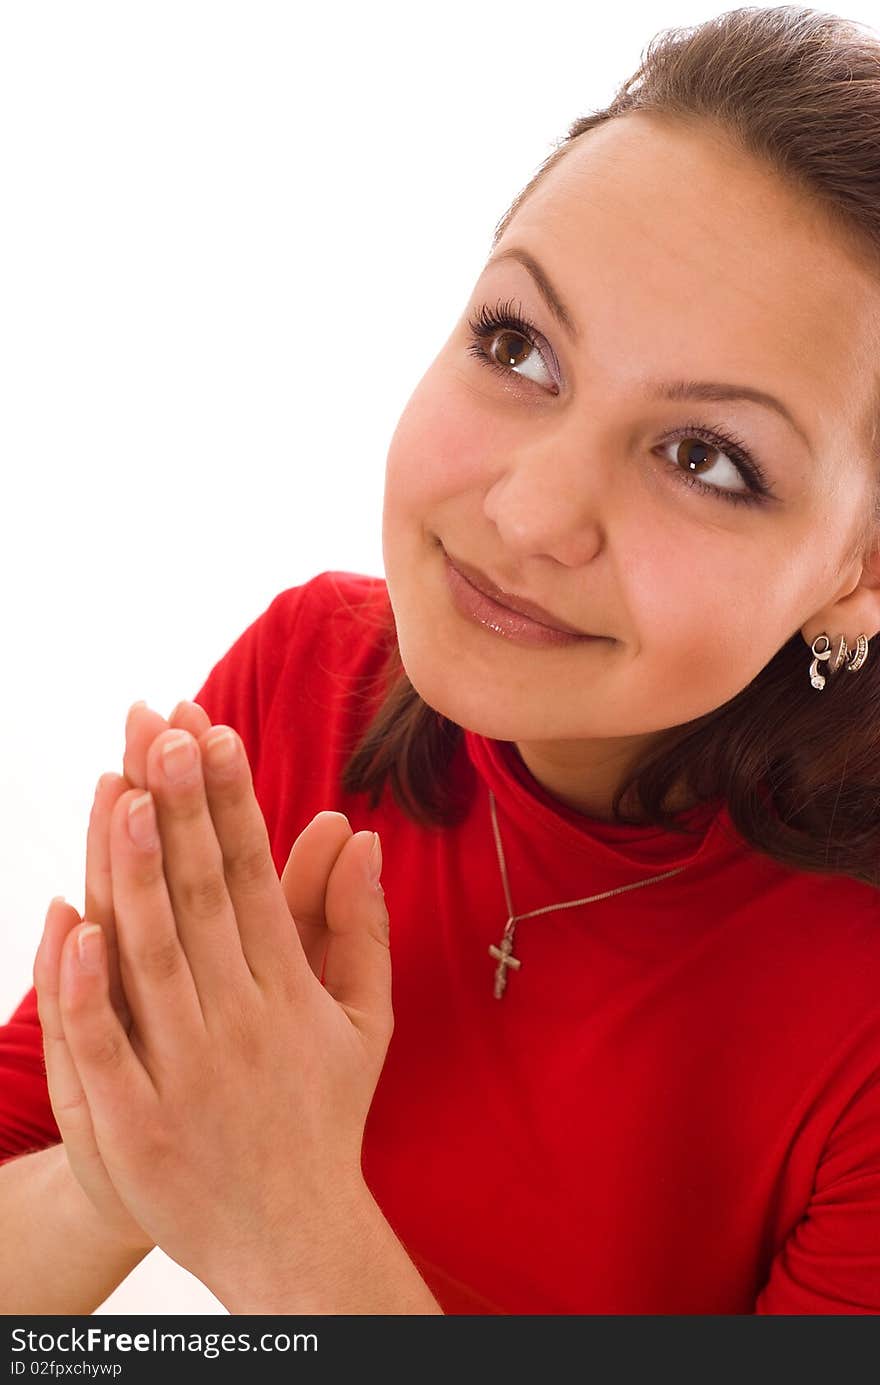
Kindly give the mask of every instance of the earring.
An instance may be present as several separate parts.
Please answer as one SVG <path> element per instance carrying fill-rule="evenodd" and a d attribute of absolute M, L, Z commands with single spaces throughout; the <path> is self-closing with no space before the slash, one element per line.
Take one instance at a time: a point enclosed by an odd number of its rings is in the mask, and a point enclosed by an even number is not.
<path fill-rule="evenodd" d="M 812 686 L 819 690 L 824 688 L 827 679 L 819 673 L 819 662 L 829 662 L 828 673 L 833 676 L 842 667 L 848 655 L 853 655 L 846 664 L 849 671 L 858 671 L 863 665 L 867 657 L 869 645 L 867 636 L 859 634 L 854 652 L 848 649 L 845 636 L 838 636 L 833 645 L 827 634 L 820 634 L 812 643 L 811 648 L 814 658 L 810 666 L 810 678 Z"/>
<path fill-rule="evenodd" d="M 868 639 L 863 633 L 858 636 L 856 647 L 851 660 L 847 664 L 848 671 L 856 671 L 862 667 L 866 660 L 868 653 L 869 643 Z"/>

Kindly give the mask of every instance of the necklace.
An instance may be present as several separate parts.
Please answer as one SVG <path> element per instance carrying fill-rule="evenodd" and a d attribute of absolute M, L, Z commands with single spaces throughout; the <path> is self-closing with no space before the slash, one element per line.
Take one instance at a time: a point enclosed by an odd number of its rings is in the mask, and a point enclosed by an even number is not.
<path fill-rule="evenodd" d="M 505 861 L 498 826 L 494 795 L 490 789 L 489 794 L 493 828 L 508 913 L 508 917 L 500 943 L 489 945 L 489 954 L 498 962 L 494 977 L 494 995 L 496 999 L 502 998 L 507 982 L 507 968 L 521 968 L 521 959 L 513 956 L 513 944 L 516 922 L 554 910 L 586 904 L 647 885 L 677 874 L 684 870 L 684 866 L 676 868 L 654 877 L 612 889 L 593 896 L 556 905 L 547 906 L 514 916 L 510 894 Z"/>

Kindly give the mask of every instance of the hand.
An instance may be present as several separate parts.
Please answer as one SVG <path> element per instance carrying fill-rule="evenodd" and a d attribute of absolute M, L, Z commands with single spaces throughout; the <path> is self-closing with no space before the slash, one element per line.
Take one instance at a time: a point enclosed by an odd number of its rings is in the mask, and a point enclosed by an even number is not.
<path fill-rule="evenodd" d="M 75 928 L 62 947 L 60 1000 L 63 1028 L 87 1100 L 100 1157 L 130 1214 L 167 1253 L 203 1280 L 220 1297 L 242 1272 L 288 1274 L 307 1254 L 318 1255 L 322 1222 L 358 1208 L 369 1195 L 359 1167 L 363 1129 L 393 1029 L 387 923 L 383 893 L 370 885 L 365 866 L 371 832 L 354 834 L 342 814 L 319 813 L 300 834 L 279 882 L 242 745 L 233 731 L 231 765 L 214 765 L 207 753 L 217 729 L 184 739 L 195 753 L 192 771 L 176 784 L 165 776 L 160 756 L 172 733 L 162 732 L 148 748 L 146 778 L 159 822 L 155 846 L 134 844 L 127 831 L 129 805 L 145 797 L 137 788 L 121 792 L 111 812 L 109 851 L 120 966 L 132 1023 L 127 1031 L 110 999 L 108 952 L 99 945 L 97 972 L 77 965 Z"/>
<path fill-rule="evenodd" d="M 61 954 L 66 937 L 81 920 L 75 908 L 60 899 L 51 903 L 33 968 L 50 1100 L 71 1169 L 108 1228 L 118 1235 L 122 1243 L 149 1251 L 153 1242 L 125 1208 L 113 1186 L 96 1145 L 90 1114 L 81 1084 L 65 1040 L 59 1007 L 59 978 Z M 128 1032 L 132 1024 L 120 971 L 110 876 L 109 827 L 113 805 L 128 787 L 146 787 L 146 753 L 156 734 L 171 727 L 185 728 L 197 736 L 210 727 L 208 715 L 194 702 L 181 702 L 167 721 L 142 703 L 133 705 L 127 717 L 123 776 L 108 774 L 100 778 L 91 811 L 87 837 L 84 917 L 103 926 L 107 947 L 110 1000 L 122 1026 Z"/>

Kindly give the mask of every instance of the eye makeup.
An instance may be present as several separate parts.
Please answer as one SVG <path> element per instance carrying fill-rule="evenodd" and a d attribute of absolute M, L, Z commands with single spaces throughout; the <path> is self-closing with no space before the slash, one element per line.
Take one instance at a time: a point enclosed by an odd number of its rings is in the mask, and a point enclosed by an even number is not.
<path fill-rule="evenodd" d="M 668 462 L 671 473 L 684 485 L 733 504 L 755 505 L 778 499 L 769 483 L 762 467 L 742 439 L 725 430 L 710 427 L 698 421 L 689 421 L 667 436 L 659 446 L 668 446 L 674 441 L 692 440 L 716 450 L 730 459 L 747 486 L 748 490 L 735 490 L 705 483 L 692 471 L 683 470 L 676 462 Z M 500 300 L 493 306 L 484 303 L 466 319 L 471 340 L 468 350 L 478 361 L 502 375 L 515 375 L 514 369 L 501 363 L 491 351 L 494 341 L 504 333 L 520 337 L 545 361 L 548 354 L 556 366 L 556 359 L 551 346 L 519 307 L 514 307 L 514 299 Z M 547 393 L 556 394 L 559 389 L 547 389 Z"/>

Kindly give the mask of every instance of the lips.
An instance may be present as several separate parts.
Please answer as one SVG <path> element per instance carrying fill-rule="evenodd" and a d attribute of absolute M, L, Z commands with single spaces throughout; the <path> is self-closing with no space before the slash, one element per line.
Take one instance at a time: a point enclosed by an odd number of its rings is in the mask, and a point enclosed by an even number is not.
<path fill-rule="evenodd" d="M 545 608 L 527 599 L 505 591 L 494 583 L 480 570 L 452 555 L 447 551 L 446 555 L 451 564 L 479 591 L 510 610 L 548 627 L 569 634 L 583 636 L 589 633 L 562 620 Z"/>

